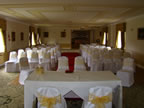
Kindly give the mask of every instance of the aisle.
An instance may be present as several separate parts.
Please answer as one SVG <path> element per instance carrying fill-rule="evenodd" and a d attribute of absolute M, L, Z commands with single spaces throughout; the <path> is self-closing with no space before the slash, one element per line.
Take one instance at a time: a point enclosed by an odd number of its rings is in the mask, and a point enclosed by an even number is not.
<path fill-rule="evenodd" d="M 69 61 L 69 71 L 72 71 L 73 73 L 74 67 L 74 60 L 76 56 L 80 56 L 80 54 L 76 52 L 64 52 L 63 51 L 62 56 L 64 56 L 68 57 Z"/>

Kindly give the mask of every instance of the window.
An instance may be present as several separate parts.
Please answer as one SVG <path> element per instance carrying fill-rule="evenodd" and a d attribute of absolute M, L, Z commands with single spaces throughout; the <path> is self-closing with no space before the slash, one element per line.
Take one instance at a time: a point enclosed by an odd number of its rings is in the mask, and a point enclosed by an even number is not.
<path fill-rule="evenodd" d="M 1 27 L 0 30 L 0 53 L 5 52 L 5 48 L 4 39 Z"/>
<path fill-rule="evenodd" d="M 122 48 L 122 42 L 121 35 L 121 31 L 118 31 L 118 33 L 116 43 L 116 48 Z"/>
<path fill-rule="evenodd" d="M 32 32 L 32 45 L 36 45 L 34 36 L 34 32 Z"/>

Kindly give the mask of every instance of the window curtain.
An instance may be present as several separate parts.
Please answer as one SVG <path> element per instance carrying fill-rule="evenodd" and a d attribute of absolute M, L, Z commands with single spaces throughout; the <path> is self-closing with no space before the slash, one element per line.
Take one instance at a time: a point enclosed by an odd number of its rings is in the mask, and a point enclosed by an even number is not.
<path fill-rule="evenodd" d="M 38 31 L 37 34 L 37 40 L 38 44 L 41 44 L 41 31 L 39 27 L 37 30 Z"/>
<path fill-rule="evenodd" d="M 3 32 L 1 27 L 0 29 L 0 53 L 4 53 L 5 51 L 5 45 Z"/>
<path fill-rule="evenodd" d="M 108 45 L 108 27 L 103 27 L 102 30 L 103 37 L 102 44 L 106 46 Z"/>
<path fill-rule="evenodd" d="M 121 43 L 121 49 L 124 50 L 125 46 L 125 39 L 126 27 L 126 23 L 120 23 L 122 24 L 117 24 L 116 27 L 116 41 L 115 46 L 117 49 L 118 45 L 118 39 L 120 39 Z M 120 38 L 119 36 L 120 34 Z"/>
<path fill-rule="evenodd" d="M 33 33 L 32 31 L 32 46 L 36 45 L 36 41 L 34 40 L 36 40 L 35 35 L 34 31 Z"/>
<path fill-rule="evenodd" d="M 106 45 L 106 32 L 104 32 L 103 35 L 103 39 L 102 44 L 105 45 Z"/>
<path fill-rule="evenodd" d="M 0 53 L 2 53 L 6 52 L 6 20 L 2 19 L 0 19 L 0 46 L 1 50 L 0 48 Z"/>
<path fill-rule="evenodd" d="M 32 47 L 30 46 L 34 45 L 35 41 L 34 38 L 35 40 L 34 36 L 35 28 L 31 26 L 29 28 L 29 46 Z"/>

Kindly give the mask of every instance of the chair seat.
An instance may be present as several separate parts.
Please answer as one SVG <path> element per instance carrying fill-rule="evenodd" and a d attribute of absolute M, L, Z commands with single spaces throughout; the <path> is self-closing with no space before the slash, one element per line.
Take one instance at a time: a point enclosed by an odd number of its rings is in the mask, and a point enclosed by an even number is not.
<path fill-rule="evenodd" d="M 122 82 L 122 86 L 129 87 L 133 85 L 134 81 L 134 72 L 129 71 L 125 70 L 119 70 L 116 75 Z"/>
<path fill-rule="evenodd" d="M 18 62 L 8 61 L 6 62 L 5 63 L 5 71 L 8 72 L 19 72 L 19 63 Z"/>

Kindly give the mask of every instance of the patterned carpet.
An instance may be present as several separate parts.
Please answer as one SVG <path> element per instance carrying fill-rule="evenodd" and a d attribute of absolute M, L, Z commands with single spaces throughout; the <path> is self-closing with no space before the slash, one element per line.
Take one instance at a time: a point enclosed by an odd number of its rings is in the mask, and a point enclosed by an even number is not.
<path fill-rule="evenodd" d="M 18 75 L 20 74 L 16 73 L 8 73 L 4 72 L 4 69 L 0 69 L 0 108 L 24 108 L 24 87 L 18 84 Z M 128 88 L 123 88 L 123 108 L 144 108 L 144 84 L 139 84 L 141 85 L 134 84 L 132 87 Z M 74 108 L 76 107 L 72 107 L 70 108 Z"/>
<path fill-rule="evenodd" d="M 18 81 L 18 75 L 20 74 L 16 73 L 8 73 L 4 72 L 4 69 L 0 69 L 0 108 L 24 108 L 24 87 L 18 84 L 17 79 Z"/>

